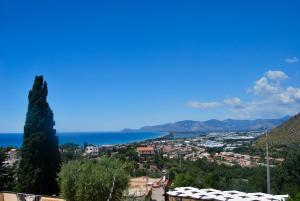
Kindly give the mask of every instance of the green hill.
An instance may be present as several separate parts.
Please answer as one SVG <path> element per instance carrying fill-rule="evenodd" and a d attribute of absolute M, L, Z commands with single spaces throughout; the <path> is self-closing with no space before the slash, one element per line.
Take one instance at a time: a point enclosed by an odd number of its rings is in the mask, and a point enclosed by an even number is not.
<path fill-rule="evenodd" d="M 277 127 L 271 130 L 269 134 L 269 141 L 271 145 L 283 145 L 296 144 L 300 144 L 300 113 L 295 116 L 291 118 Z M 261 137 L 257 139 L 257 145 L 260 146 L 264 146 L 265 144 L 265 136 L 261 136 Z"/>

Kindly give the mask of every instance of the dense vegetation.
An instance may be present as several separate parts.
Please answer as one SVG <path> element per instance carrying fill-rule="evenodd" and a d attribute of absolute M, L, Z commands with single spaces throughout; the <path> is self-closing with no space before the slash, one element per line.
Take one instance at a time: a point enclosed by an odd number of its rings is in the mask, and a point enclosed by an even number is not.
<path fill-rule="evenodd" d="M 161 154 L 157 153 L 152 157 L 149 157 L 145 160 L 141 160 L 141 158 L 139 158 L 137 153 L 134 147 L 129 146 L 125 148 L 123 148 L 118 150 L 118 154 L 114 155 L 113 157 L 117 158 L 123 161 L 130 162 L 132 168 L 130 172 L 130 176 L 135 177 L 144 176 L 148 176 L 154 178 L 158 178 L 162 176 L 163 175 L 161 170 L 163 169 L 163 164 L 164 162 L 162 157 Z M 151 165 L 154 165 L 158 168 L 152 168 Z"/>
<path fill-rule="evenodd" d="M 298 114 L 287 121 L 283 123 L 278 127 L 272 130 L 269 135 L 269 140 L 270 144 L 275 145 L 282 145 L 299 144 L 300 142 L 300 114 Z M 257 141 L 258 146 L 262 147 L 265 143 L 265 139 L 262 135 Z"/>
<path fill-rule="evenodd" d="M 47 96 L 48 92 L 47 83 L 44 81 L 42 76 L 36 76 L 32 89 L 30 90 L 28 98 L 29 102 L 24 129 L 23 144 L 21 150 L 21 158 L 18 171 L 18 190 L 21 192 L 51 195 L 58 193 L 58 186 L 56 180 L 60 165 L 60 156 L 58 146 L 58 139 L 54 128 L 55 123 L 53 119 L 53 113 L 47 101 Z"/>
<path fill-rule="evenodd" d="M 62 163 L 67 162 L 71 160 L 75 160 L 83 158 L 82 157 L 82 151 L 81 147 L 77 144 L 71 143 L 67 143 L 59 146 L 59 147 L 61 151 L 61 156 L 60 156 Z"/>
<path fill-rule="evenodd" d="M 214 163 L 207 162 L 206 160 L 199 160 L 195 162 L 190 162 L 186 161 L 182 162 L 182 167 L 176 166 L 172 167 L 170 171 L 170 176 L 174 181 L 173 187 L 184 186 L 192 186 L 200 188 L 213 188 L 223 190 L 238 190 L 250 192 L 260 191 L 261 192 L 266 192 L 265 172 L 265 168 L 242 168 L 238 166 L 230 167 L 223 165 L 218 165 Z"/>
<path fill-rule="evenodd" d="M 239 190 L 249 192 L 256 192 L 254 191 L 266 192 L 266 167 L 244 168 L 237 166 L 230 167 L 223 165 L 219 165 L 215 163 L 211 163 L 204 160 L 199 160 L 195 162 L 183 161 L 180 169 L 179 162 L 170 161 L 166 163 L 170 168 L 170 178 L 175 180 L 173 186 L 193 186 L 201 188 L 214 188 L 224 190 Z M 293 196 L 300 191 L 300 149 L 294 149 L 289 152 L 283 165 L 271 169 L 271 174 L 272 192 L 276 194 L 288 193 Z"/>
<path fill-rule="evenodd" d="M 85 200 L 94 201 L 119 201 L 123 200 L 123 194 L 128 185 L 129 177 L 128 178 L 129 166 L 127 164 L 115 159 L 104 158 L 100 160 L 95 160 L 71 161 L 63 165 L 61 172 L 59 174 L 59 178 L 61 194 L 62 197 L 69 201 L 81 201 Z"/>
<path fill-rule="evenodd" d="M 294 198 L 289 201 L 300 201 L 300 193 L 298 193 Z"/>
<path fill-rule="evenodd" d="M 300 151 L 299 147 L 294 147 L 296 148 L 290 148 L 289 152 L 287 153 L 286 160 L 283 164 L 283 165 L 276 168 L 273 174 L 274 179 L 273 182 L 273 192 L 280 193 L 287 193 L 293 196 L 298 192 L 300 192 Z"/>

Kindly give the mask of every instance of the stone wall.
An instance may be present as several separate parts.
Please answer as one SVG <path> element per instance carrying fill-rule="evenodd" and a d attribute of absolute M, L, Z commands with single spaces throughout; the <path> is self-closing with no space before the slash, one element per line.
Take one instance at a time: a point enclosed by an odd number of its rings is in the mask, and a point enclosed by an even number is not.
<path fill-rule="evenodd" d="M 1 197 L 0 200 L 1 201 L 17 201 L 17 198 L 16 194 L 12 193 L 1 193 L 2 195 L 3 200 L 1 200 Z"/>

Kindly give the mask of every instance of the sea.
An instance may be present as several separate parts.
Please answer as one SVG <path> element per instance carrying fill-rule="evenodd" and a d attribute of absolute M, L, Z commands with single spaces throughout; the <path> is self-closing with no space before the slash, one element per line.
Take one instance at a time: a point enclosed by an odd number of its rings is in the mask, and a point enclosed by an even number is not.
<path fill-rule="evenodd" d="M 89 144 L 98 145 L 109 145 L 124 144 L 142 141 L 144 140 L 157 138 L 168 134 L 164 132 L 58 132 L 57 135 L 59 139 L 59 144 L 74 143 L 82 146 L 85 142 Z M 0 147 L 6 147 L 10 146 L 18 148 L 22 145 L 23 135 L 22 133 L 0 133 Z"/>

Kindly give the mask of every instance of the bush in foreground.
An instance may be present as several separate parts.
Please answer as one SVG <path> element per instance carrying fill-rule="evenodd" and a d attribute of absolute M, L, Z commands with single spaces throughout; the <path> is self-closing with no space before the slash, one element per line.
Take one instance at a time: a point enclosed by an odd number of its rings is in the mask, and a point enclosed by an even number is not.
<path fill-rule="evenodd" d="M 84 200 L 95 201 L 121 201 L 123 198 L 123 193 L 126 189 L 128 184 L 129 179 L 128 175 L 127 164 L 115 159 L 106 159 L 96 160 L 71 161 L 64 165 L 63 166 L 59 175 L 59 180 L 61 192 L 61 196 L 68 201 L 80 201 Z"/>

